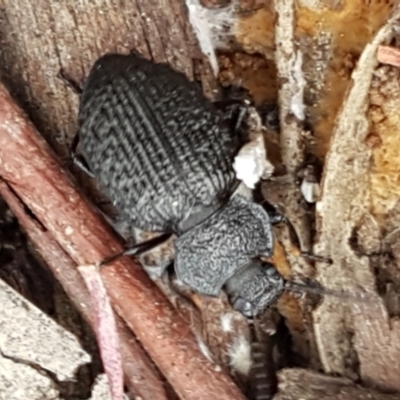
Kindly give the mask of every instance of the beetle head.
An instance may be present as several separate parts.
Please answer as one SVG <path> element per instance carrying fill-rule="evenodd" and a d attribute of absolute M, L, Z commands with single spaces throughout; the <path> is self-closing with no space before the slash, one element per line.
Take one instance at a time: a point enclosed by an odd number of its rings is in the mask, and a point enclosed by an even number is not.
<path fill-rule="evenodd" d="M 285 289 L 285 281 L 272 264 L 264 262 L 258 259 L 254 259 L 243 268 L 238 271 L 227 281 L 225 286 L 233 308 L 248 317 L 253 317 L 260 313 L 277 300 Z"/>
<path fill-rule="evenodd" d="M 273 246 L 273 235 L 269 217 L 266 211 L 260 206 L 238 195 L 231 198 L 228 204 L 218 212 L 213 214 L 205 221 L 186 232 L 175 240 L 176 257 L 175 262 L 175 270 L 180 280 L 199 293 L 212 296 L 218 296 L 222 288 L 233 275 L 244 269 L 256 257 L 262 256 L 270 257 Z"/>

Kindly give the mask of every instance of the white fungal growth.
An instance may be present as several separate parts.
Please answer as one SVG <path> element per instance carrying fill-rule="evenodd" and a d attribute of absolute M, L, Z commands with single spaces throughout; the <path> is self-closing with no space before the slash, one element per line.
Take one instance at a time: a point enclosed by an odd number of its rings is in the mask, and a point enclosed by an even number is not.
<path fill-rule="evenodd" d="M 320 195 L 320 187 L 318 183 L 309 181 L 307 179 L 303 179 L 301 186 L 301 193 L 302 193 L 305 200 L 309 203 L 315 203 L 319 197 Z"/>
<path fill-rule="evenodd" d="M 232 0 L 232 3 L 225 7 L 211 9 L 207 9 L 208 22 L 211 33 L 212 42 L 215 49 L 224 49 L 228 48 L 229 44 L 229 40 L 233 35 L 236 24 L 238 19 L 235 15 L 235 6 L 236 2 Z"/>
<path fill-rule="evenodd" d="M 236 177 L 240 180 L 242 180 L 248 188 L 253 189 L 265 172 L 265 170 L 270 166 L 266 159 L 266 151 L 262 134 L 260 134 L 253 140 L 242 147 L 234 161 L 233 167 L 236 173 Z"/>
<path fill-rule="evenodd" d="M 201 50 L 208 58 L 215 76 L 219 73 L 219 68 L 215 52 L 216 49 L 225 48 L 234 28 L 236 19 L 234 15 L 234 2 L 230 5 L 226 7 L 214 9 L 209 9 L 202 6 L 198 0 L 186 0 L 186 4 L 188 9 L 189 19 L 198 40 Z"/>
<path fill-rule="evenodd" d="M 247 123 L 249 127 L 249 132 L 250 142 L 243 146 L 234 160 L 233 167 L 236 173 L 236 177 L 244 183 L 248 188 L 253 189 L 258 182 L 262 178 L 266 179 L 272 175 L 273 169 L 273 165 L 268 161 L 264 138 L 263 134 L 264 130 L 260 116 L 254 107 L 249 107 L 248 114 Z"/>
<path fill-rule="evenodd" d="M 315 168 L 314 166 L 310 164 L 303 171 L 303 177 L 300 189 L 305 199 L 308 203 L 315 203 L 320 196 L 320 186 L 317 180 Z"/>
<path fill-rule="evenodd" d="M 290 108 L 291 111 L 298 120 L 304 121 L 305 117 L 305 107 L 303 99 L 304 95 L 304 88 L 306 83 L 302 69 L 303 57 L 301 52 L 297 51 L 296 57 L 293 64 L 292 74 L 297 87 L 296 90 L 291 99 Z"/>
<path fill-rule="evenodd" d="M 229 348 L 228 351 L 230 361 L 230 365 L 234 370 L 243 375 L 246 376 L 249 374 L 252 366 L 251 343 L 243 336 L 237 336 Z"/>

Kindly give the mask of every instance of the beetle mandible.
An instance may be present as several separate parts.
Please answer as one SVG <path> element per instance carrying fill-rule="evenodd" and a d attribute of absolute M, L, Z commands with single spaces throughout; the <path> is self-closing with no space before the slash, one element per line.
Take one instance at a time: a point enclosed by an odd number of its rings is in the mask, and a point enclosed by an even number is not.
<path fill-rule="evenodd" d="M 262 262 L 260 257 L 270 257 L 273 247 L 273 235 L 269 214 L 259 205 L 237 193 L 239 184 L 232 166 L 235 157 L 244 141 L 232 126 L 226 113 L 205 97 L 199 85 L 166 64 L 155 63 L 133 53 L 129 55 L 106 54 L 95 62 L 83 87 L 78 118 L 81 153 L 103 192 L 107 195 L 121 215 L 135 227 L 145 230 L 176 234 L 175 247 L 175 271 L 180 280 L 198 293 L 217 297 L 225 287 L 235 309 L 250 317 L 257 315 L 275 300 L 284 289 L 284 281 L 272 265 Z"/>

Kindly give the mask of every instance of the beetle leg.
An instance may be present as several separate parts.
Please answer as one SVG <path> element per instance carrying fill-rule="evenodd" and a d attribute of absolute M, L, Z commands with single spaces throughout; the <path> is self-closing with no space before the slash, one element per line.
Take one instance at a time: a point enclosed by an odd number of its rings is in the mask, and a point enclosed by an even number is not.
<path fill-rule="evenodd" d="M 285 216 L 281 214 L 275 209 L 276 210 L 270 211 L 268 213 L 270 218 L 270 222 L 272 225 L 276 225 L 282 222 L 286 222 L 286 220 Z"/>
<path fill-rule="evenodd" d="M 234 133 L 240 136 L 242 142 L 246 142 L 249 139 L 246 137 L 247 131 L 246 126 L 249 104 L 245 101 L 233 99 L 231 100 L 225 100 L 219 101 L 214 103 L 215 107 L 223 112 L 224 118 L 229 124 Z"/>
<path fill-rule="evenodd" d="M 68 75 L 67 75 L 65 71 L 61 68 L 58 73 L 57 76 L 57 77 L 63 81 L 65 85 L 69 87 L 73 92 L 79 96 L 82 94 L 83 90 L 81 86 L 74 80 Z"/>
<path fill-rule="evenodd" d="M 140 243 L 134 245 L 120 252 L 107 257 L 101 261 L 100 266 L 105 266 L 124 256 L 129 256 L 138 255 L 142 253 L 146 252 L 163 243 L 171 237 L 173 233 L 164 233 L 157 237 Z"/>
<path fill-rule="evenodd" d="M 77 154 L 77 149 L 79 142 L 79 132 L 76 132 L 72 142 L 70 151 L 71 153 L 71 158 L 74 165 L 75 165 L 89 176 L 89 177 L 94 178 L 94 174 L 93 173 L 90 169 L 83 157 L 81 155 Z"/>
<path fill-rule="evenodd" d="M 79 132 L 77 132 L 74 137 L 71 146 L 71 157 L 73 164 L 77 166 L 90 177 L 94 179 L 94 175 L 85 161 L 81 156 L 77 154 L 77 149 L 79 141 Z M 75 94 L 79 96 L 82 94 L 83 90 L 81 86 L 69 76 L 65 72 L 63 69 L 60 69 L 57 75 L 57 77 L 63 81 L 65 85 L 69 87 Z"/>
<path fill-rule="evenodd" d="M 274 103 L 264 103 L 258 106 L 257 105 L 257 110 L 261 118 L 263 126 L 264 126 L 269 130 L 275 131 L 279 131 L 280 126 L 279 115 L 279 106 Z"/>
<path fill-rule="evenodd" d="M 145 58 L 144 57 L 139 51 L 135 49 L 131 49 L 129 53 L 130 53 L 130 55 L 141 58 Z"/>
<path fill-rule="evenodd" d="M 77 166 L 80 170 L 87 174 L 90 178 L 95 178 L 94 174 L 93 173 L 87 165 L 85 161 L 82 156 L 75 154 L 73 154 L 72 157 L 73 164 Z"/>
<path fill-rule="evenodd" d="M 242 105 L 238 107 L 238 109 L 236 117 L 236 121 L 234 127 L 234 131 L 237 132 L 241 129 L 242 126 L 246 119 L 246 115 L 248 110 L 248 106 L 244 105 Z"/>
<path fill-rule="evenodd" d="M 312 261 L 320 262 L 328 264 L 332 264 L 333 263 L 332 259 L 322 256 L 318 255 L 308 252 L 302 251 L 301 254 L 301 256 L 308 259 Z"/>

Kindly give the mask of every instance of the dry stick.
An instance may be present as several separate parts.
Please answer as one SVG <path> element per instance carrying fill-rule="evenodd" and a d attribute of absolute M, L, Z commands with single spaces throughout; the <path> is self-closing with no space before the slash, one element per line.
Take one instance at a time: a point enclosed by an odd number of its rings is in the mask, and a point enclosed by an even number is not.
<path fill-rule="evenodd" d="M 275 10 L 277 17 L 275 39 L 276 46 L 275 57 L 280 85 L 279 92 L 280 120 L 281 130 L 280 134 L 281 142 L 282 159 L 290 179 L 285 196 L 285 213 L 292 224 L 298 237 L 303 251 L 311 251 L 311 241 L 308 217 L 306 211 L 303 198 L 299 187 L 295 182 L 295 175 L 305 158 L 305 146 L 302 127 L 304 119 L 304 112 L 303 93 L 305 82 L 302 70 L 302 54 L 295 47 L 295 0 L 275 0 Z"/>
<path fill-rule="evenodd" d="M 0 84 L 0 175 L 12 188 L 46 228 L 69 256 L 79 265 L 94 264 L 114 252 L 121 251 L 121 246 L 100 217 L 80 196 L 66 173 L 61 168 L 47 145 L 27 120 L 22 111 L 17 107 L 4 87 Z M 139 266 L 129 259 L 122 259 L 110 266 L 102 269 L 102 277 L 115 309 L 126 322 L 181 398 L 186 400 L 213 399 L 226 400 L 245 399 L 239 390 L 224 372 L 216 372 L 211 364 L 202 355 L 189 328 L 175 312 L 170 304 Z"/>
<path fill-rule="evenodd" d="M 57 243 L 49 231 L 44 230 L 32 217 L 27 214 L 22 203 L 4 182 L 0 182 L 0 194 L 8 204 L 12 212 L 18 219 L 24 230 L 29 233 L 30 238 L 41 255 L 81 314 L 95 331 L 95 322 L 91 311 L 91 300 L 82 278 L 76 268 L 76 264 L 72 260 Z M 144 399 L 167 400 L 164 388 L 149 358 L 119 318 L 117 318 L 119 337 L 125 375 L 125 381 L 129 388 Z"/>

